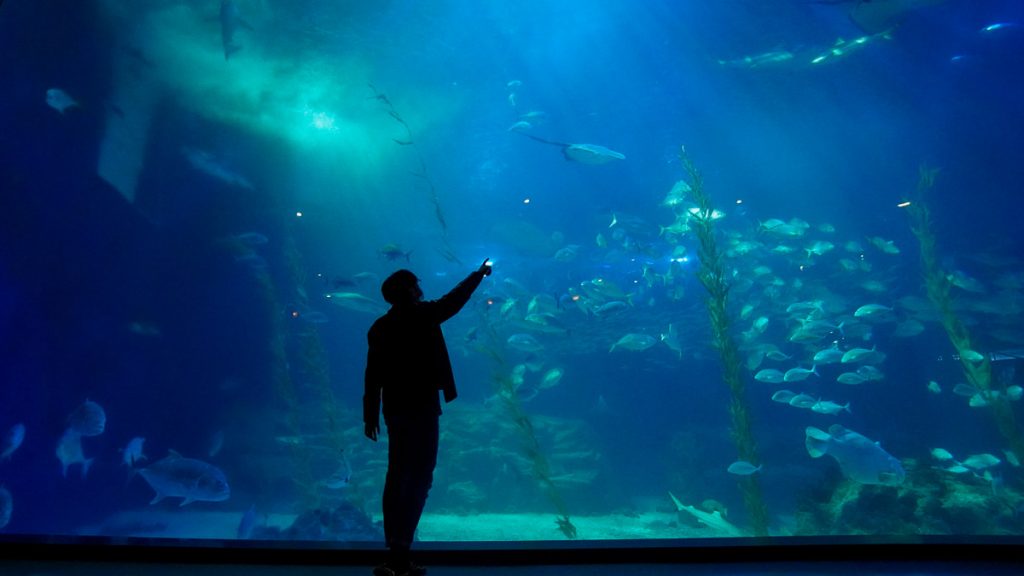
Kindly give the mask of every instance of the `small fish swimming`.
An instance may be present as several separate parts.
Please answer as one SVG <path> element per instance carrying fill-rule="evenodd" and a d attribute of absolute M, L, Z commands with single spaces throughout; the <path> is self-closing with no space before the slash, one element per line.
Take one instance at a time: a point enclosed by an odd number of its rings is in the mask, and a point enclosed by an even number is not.
<path fill-rule="evenodd" d="M 741 460 L 737 460 L 728 466 L 727 471 L 732 474 L 743 476 L 751 475 L 758 472 L 762 469 L 763 465 L 755 466 L 749 462 Z"/>
<path fill-rule="evenodd" d="M 884 450 L 876 443 L 858 433 L 835 424 L 826 432 L 814 427 L 806 427 L 805 447 L 812 458 L 819 458 L 827 454 L 835 459 L 839 464 L 844 476 L 863 484 L 878 484 L 892 486 L 902 484 L 905 478 L 905 472 L 899 461 Z"/>
<path fill-rule="evenodd" d="M 953 455 L 948 451 L 942 448 L 933 448 L 930 452 L 931 456 L 937 460 L 942 461 L 949 461 L 954 459 Z"/>
<path fill-rule="evenodd" d="M 130 468 L 134 468 L 140 462 L 147 459 L 143 451 L 143 447 L 146 439 L 142 437 L 133 437 L 122 451 L 122 461 L 124 465 Z"/>
<path fill-rule="evenodd" d="M 195 501 L 224 501 L 230 497 L 230 490 L 225 476 L 221 470 L 212 465 L 202 461 L 183 457 L 172 450 L 169 455 L 145 468 L 140 469 L 139 473 L 155 491 L 155 495 L 150 504 L 154 504 L 167 497 L 182 497 L 181 507 Z"/>
<path fill-rule="evenodd" d="M 547 389 L 556 386 L 561 380 L 565 372 L 560 368 L 552 368 L 545 373 L 540 384 L 538 386 L 539 389 Z"/>
<path fill-rule="evenodd" d="M 821 414 L 832 415 L 838 414 L 843 411 L 850 413 L 849 404 L 841 405 L 832 401 L 820 400 L 810 407 L 811 411 Z"/>
<path fill-rule="evenodd" d="M 84 403 L 77 408 L 69 415 L 68 420 L 69 429 L 73 430 L 80 435 L 88 437 L 97 436 L 103 433 L 105 429 L 106 417 L 104 409 L 97 403 L 87 399 Z"/>
<path fill-rule="evenodd" d="M 319 483 L 330 490 L 339 490 L 350 486 L 352 475 L 352 469 L 347 458 L 342 453 L 341 462 L 337 470 L 327 478 Z"/>
<path fill-rule="evenodd" d="M 0 452 L 0 462 L 10 459 L 14 452 L 17 451 L 24 441 L 26 429 L 23 423 L 17 423 L 10 429 L 4 438 L 3 448 Z"/>
<path fill-rule="evenodd" d="M 518 333 L 510 336 L 506 341 L 509 346 L 517 350 L 525 352 L 538 352 L 544 349 L 543 345 L 532 335 L 524 333 Z"/>
<path fill-rule="evenodd" d="M 784 389 L 776 391 L 771 397 L 771 400 L 780 403 L 789 404 L 792 399 L 798 395 L 794 392 L 789 390 Z"/>
<path fill-rule="evenodd" d="M 79 103 L 70 96 L 64 91 L 58 88 L 51 88 L 46 91 L 46 104 L 53 108 L 63 115 L 68 108 L 79 107 Z"/>
<path fill-rule="evenodd" d="M 358 293 L 352 292 L 329 292 L 324 297 L 331 303 L 342 308 L 354 311 L 380 315 L 384 314 L 387 311 L 385 305 L 375 300 Z"/>
<path fill-rule="evenodd" d="M 778 370 L 774 369 L 763 369 L 755 374 L 754 378 L 759 381 L 769 383 L 782 383 L 785 379 L 785 374 Z"/>
<path fill-rule="evenodd" d="M 783 377 L 784 382 L 793 382 L 805 380 L 809 375 L 813 374 L 817 377 L 819 374 L 815 365 L 810 369 L 806 369 L 799 367 L 795 367 L 787 370 Z"/>
<path fill-rule="evenodd" d="M 72 465 L 79 464 L 81 467 L 82 478 L 85 478 L 94 459 L 84 457 L 81 444 L 81 435 L 69 427 L 64 433 L 58 443 L 56 450 L 56 455 L 62 465 L 62 475 L 66 477 L 68 468 Z"/>
<path fill-rule="evenodd" d="M 630 333 L 625 335 L 612 345 L 608 352 L 612 352 L 618 349 L 622 349 L 632 351 L 642 351 L 648 349 L 656 344 L 659 340 L 649 335 L 637 333 Z"/>

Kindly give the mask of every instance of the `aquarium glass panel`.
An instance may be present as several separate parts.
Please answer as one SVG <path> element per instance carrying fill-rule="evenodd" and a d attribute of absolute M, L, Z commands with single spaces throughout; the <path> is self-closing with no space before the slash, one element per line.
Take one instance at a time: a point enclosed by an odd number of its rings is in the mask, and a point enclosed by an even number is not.
<path fill-rule="evenodd" d="M 651 1 L 335 0 L 6 0 L 0 14 L 0 536 L 81 536 L 339 542 L 378 547 L 384 543 L 384 492 L 390 453 L 392 529 L 424 506 L 415 541 L 539 541 L 827 536 L 996 536 L 1024 534 L 1024 369 L 1024 232 L 1020 226 L 1024 139 L 1024 4 L 1015 0 Z"/>

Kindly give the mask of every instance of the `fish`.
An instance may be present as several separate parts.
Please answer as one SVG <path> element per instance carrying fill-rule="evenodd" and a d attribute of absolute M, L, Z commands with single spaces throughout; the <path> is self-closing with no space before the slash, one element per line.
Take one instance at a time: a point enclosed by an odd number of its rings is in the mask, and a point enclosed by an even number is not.
<path fill-rule="evenodd" d="M 966 466 L 978 470 L 991 467 L 1000 464 L 1001 460 L 992 454 L 985 453 L 981 454 L 970 455 L 960 463 Z"/>
<path fill-rule="evenodd" d="M 767 52 L 751 55 L 729 60 L 718 60 L 718 65 L 734 68 L 752 69 L 760 67 L 775 66 L 791 62 L 795 56 L 792 52 L 785 50 L 774 50 Z"/>
<path fill-rule="evenodd" d="M 242 175 L 227 168 L 211 153 L 195 148 L 185 146 L 181 148 L 181 153 L 193 168 L 230 186 L 251 190 L 255 189 L 253 184 Z"/>
<path fill-rule="evenodd" d="M 236 1 L 230 0 L 222 0 L 220 6 L 220 14 L 221 36 L 225 61 L 229 59 L 232 54 L 240 50 L 241 46 L 236 45 L 233 41 L 235 32 L 241 27 L 249 30 L 253 30 L 252 26 L 247 23 L 240 17 L 240 12 Z"/>
<path fill-rule="evenodd" d="M 143 446 L 146 439 L 142 437 L 133 437 L 128 443 L 125 448 L 121 449 L 122 455 L 122 463 L 130 468 L 134 468 L 138 463 L 147 458 L 143 452 Z"/>
<path fill-rule="evenodd" d="M 868 240 L 871 244 L 881 251 L 886 254 L 893 255 L 899 254 L 900 252 L 899 248 L 895 245 L 894 241 L 875 236 L 876 237 L 869 237 Z"/>
<path fill-rule="evenodd" d="M 861 348 L 853 348 L 846 351 L 841 359 L 841 363 L 851 363 L 866 362 L 873 357 L 876 351 L 875 346 L 870 349 Z"/>
<path fill-rule="evenodd" d="M 984 33 L 988 33 L 1015 28 L 1019 25 L 1015 22 L 997 22 L 992 24 L 987 25 L 980 29 L 979 32 Z"/>
<path fill-rule="evenodd" d="M 88 437 L 101 435 L 105 429 L 106 419 L 105 411 L 99 404 L 90 400 L 87 400 L 69 415 L 68 420 L 69 429 L 74 430 L 77 434 Z"/>
<path fill-rule="evenodd" d="M 729 465 L 726 472 L 737 475 L 744 476 L 750 475 L 758 472 L 762 469 L 763 465 L 755 466 L 749 462 L 741 460 L 738 460 Z"/>
<path fill-rule="evenodd" d="M 886 377 L 883 372 L 874 366 L 866 364 L 858 367 L 855 373 L 867 380 L 875 381 L 882 380 Z"/>
<path fill-rule="evenodd" d="M 592 165 L 599 165 L 611 162 L 625 159 L 625 155 L 602 146 L 593 144 L 579 143 L 566 143 L 550 141 L 518 130 L 517 132 L 527 137 L 539 142 L 560 147 L 566 160 Z"/>
<path fill-rule="evenodd" d="M 903 338 L 916 336 L 924 331 L 924 326 L 921 322 L 911 319 L 898 323 L 892 334 L 893 337 Z"/>
<path fill-rule="evenodd" d="M 561 380 L 565 372 L 560 368 L 552 368 L 545 373 L 540 384 L 539 383 L 538 388 L 543 389 L 551 388 L 557 385 Z"/>
<path fill-rule="evenodd" d="M 682 359 L 682 346 L 677 326 L 674 322 L 668 325 L 668 332 L 660 334 L 660 338 L 663 343 L 673 351 L 677 353 L 678 357 Z"/>
<path fill-rule="evenodd" d="M 140 469 L 139 473 L 155 491 L 155 495 L 150 504 L 154 504 L 167 497 L 182 497 L 181 507 L 195 501 L 211 501 L 215 502 L 227 500 L 230 496 L 230 489 L 224 473 L 215 466 L 199 460 L 186 458 L 171 449 L 168 456 L 144 468 Z"/>
<path fill-rule="evenodd" d="M 58 443 L 56 450 L 56 455 L 62 465 L 62 475 L 66 477 L 68 468 L 72 465 L 77 464 L 81 465 L 82 478 L 85 478 L 94 459 L 84 457 L 81 444 L 81 435 L 69 427 L 64 433 Z"/>
<path fill-rule="evenodd" d="M 350 485 L 352 476 L 352 469 L 347 458 L 342 453 L 341 462 L 337 470 L 327 478 L 319 483 L 325 487 L 332 490 L 340 490 Z"/>
<path fill-rule="evenodd" d="M 808 257 L 815 255 L 821 256 L 835 248 L 834 243 L 826 241 L 816 241 L 810 246 L 804 249 L 806 250 Z"/>
<path fill-rule="evenodd" d="M 815 365 L 810 369 L 804 369 L 800 367 L 795 367 L 787 370 L 783 377 L 784 382 L 793 382 L 805 380 L 809 375 L 813 374 L 819 376 Z"/>
<path fill-rule="evenodd" d="M 9 490 L 4 486 L 0 485 L 0 531 L 9 524 L 13 510 L 13 498 Z"/>
<path fill-rule="evenodd" d="M 936 381 L 932 380 L 927 383 L 927 389 L 930 393 L 937 394 L 941 394 L 941 387 Z"/>
<path fill-rule="evenodd" d="M 780 383 L 785 380 L 785 376 L 781 371 L 774 369 L 763 369 L 755 374 L 754 378 L 759 381 L 769 383 Z"/>
<path fill-rule="evenodd" d="M 375 300 L 358 293 L 352 292 L 332 292 L 325 294 L 325 298 L 334 304 L 342 308 L 354 311 L 380 315 L 384 314 L 386 311 L 385 305 Z"/>
<path fill-rule="evenodd" d="M 627 303 L 620 300 L 613 300 L 595 307 L 592 311 L 593 314 L 598 317 L 605 317 L 628 309 L 630 307 Z"/>
<path fill-rule="evenodd" d="M 854 372 L 844 372 L 837 377 L 837 382 L 844 384 L 851 385 L 858 385 L 863 383 L 868 380 L 863 376 Z"/>
<path fill-rule="evenodd" d="M 985 356 L 978 352 L 970 349 L 960 351 L 960 357 L 967 360 L 971 362 L 980 362 L 984 360 Z"/>
<path fill-rule="evenodd" d="M 953 393 L 960 396 L 969 397 L 975 396 L 979 393 L 978 389 L 971 385 L 964 383 L 959 383 L 954 386 Z"/>
<path fill-rule="evenodd" d="M 789 390 L 783 389 L 777 391 L 771 396 L 771 400 L 777 402 L 782 403 L 789 404 L 792 399 L 798 395 L 794 392 Z"/>
<path fill-rule="evenodd" d="M 884 30 L 874 34 L 864 35 L 849 41 L 840 38 L 834 43 L 832 47 L 822 52 L 810 60 L 811 65 L 816 65 L 850 55 L 880 40 L 892 40 L 891 30 Z"/>
<path fill-rule="evenodd" d="M 931 456 L 937 460 L 942 461 L 946 461 L 953 460 L 953 455 L 948 451 L 942 448 L 933 448 L 930 452 Z"/>
<path fill-rule="evenodd" d="M 538 352 L 544 349 L 543 345 L 532 335 L 524 333 L 510 335 L 506 342 L 509 346 L 517 350 L 525 352 Z"/>
<path fill-rule="evenodd" d="M 854 317 L 859 318 L 872 318 L 888 316 L 893 310 L 893 308 L 878 304 L 868 304 L 860 307 L 854 312 Z"/>
<path fill-rule="evenodd" d="M 402 258 L 408 263 L 413 250 L 405 251 L 399 244 L 389 243 L 377 250 L 378 254 L 390 262 L 398 260 Z"/>
<path fill-rule="evenodd" d="M 835 423 L 827 432 L 810 426 L 805 429 L 805 447 L 812 458 L 819 458 L 827 454 L 837 460 L 844 476 L 862 484 L 874 484 L 892 486 L 901 485 L 905 478 L 905 471 L 898 460 L 881 448 L 879 444 L 856 432 Z"/>
<path fill-rule="evenodd" d="M 63 115 L 67 109 L 71 108 L 80 107 L 79 103 L 70 96 L 64 91 L 58 88 L 51 88 L 46 91 L 46 104 L 53 108 Z"/>
<path fill-rule="evenodd" d="M 843 411 L 850 413 L 849 404 L 841 405 L 835 402 L 819 400 L 810 409 L 815 413 L 833 415 Z"/>
<path fill-rule="evenodd" d="M 693 516 L 700 523 L 718 531 L 727 536 L 745 536 L 744 532 L 734 525 L 728 522 L 719 510 L 708 512 L 699 509 L 693 506 L 682 504 L 670 491 L 669 494 L 678 511 L 687 513 Z"/>
<path fill-rule="evenodd" d="M 812 408 L 816 404 L 818 403 L 818 400 L 808 394 L 800 393 L 789 400 L 789 405 L 797 408 L 808 409 Z"/>
<path fill-rule="evenodd" d="M 645 334 L 635 333 L 628 333 L 622 337 L 610 347 L 609 352 L 612 352 L 617 349 L 623 349 L 631 351 L 643 351 L 655 345 L 659 341 L 651 336 Z"/>
<path fill-rule="evenodd" d="M 818 364 L 827 365 L 841 362 L 844 351 L 840 350 L 837 343 L 835 343 L 829 348 L 823 349 L 815 353 L 813 357 L 813 363 Z"/>
<path fill-rule="evenodd" d="M 0 451 L 0 462 L 10 459 L 15 451 L 21 446 L 24 440 L 26 431 L 25 425 L 21 423 L 17 423 L 11 428 L 5 436 L 2 451 Z"/>

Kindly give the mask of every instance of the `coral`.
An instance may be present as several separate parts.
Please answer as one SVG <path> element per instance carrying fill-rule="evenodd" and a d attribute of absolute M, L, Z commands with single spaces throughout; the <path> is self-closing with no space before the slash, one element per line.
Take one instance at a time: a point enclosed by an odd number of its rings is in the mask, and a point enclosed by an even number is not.
<path fill-rule="evenodd" d="M 713 220 L 714 211 L 709 198 L 704 191 L 702 176 L 682 148 L 680 158 L 689 179 L 688 199 L 697 205 L 697 211 L 690 219 L 690 226 L 695 233 L 700 243 L 698 254 L 701 264 L 697 277 L 708 293 L 706 304 L 710 317 L 715 346 L 721 357 L 724 381 L 731 391 L 730 411 L 732 426 L 732 437 L 737 446 L 739 459 L 756 464 L 760 461 L 752 429 L 752 421 L 747 409 L 745 390 L 738 348 L 730 333 L 730 320 L 727 312 L 729 285 L 714 233 Z M 740 477 L 738 481 L 750 516 L 753 532 L 757 536 L 768 536 L 768 515 L 757 479 L 754 475 Z"/>
<path fill-rule="evenodd" d="M 1022 522 L 1017 519 L 1016 508 L 1021 501 L 1021 494 L 1005 488 L 995 489 L 990 482 L 972 474 L 956 474 L 919 464 L 915 459 L 907 459 L 904 463 L 908 472 L 904 483 L 897 487 L 862 484 L 836 476 L 821 485 L 820 489 L 800 504 L 797 518 L 800 534 L 827 535 L 896 535 L 919 534 L 945 535 L 992 534 L 1014 533 Z"/>

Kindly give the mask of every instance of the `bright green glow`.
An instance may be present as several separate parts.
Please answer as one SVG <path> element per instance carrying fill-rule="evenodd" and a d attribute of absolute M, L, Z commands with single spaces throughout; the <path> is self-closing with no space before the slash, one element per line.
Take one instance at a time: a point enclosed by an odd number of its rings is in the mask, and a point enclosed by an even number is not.
<path fill-rule="evenodd" d="M 233 41 L 242 48 L 225 61 L 216 3 L 167 4 L 148 10 L 137 4 L 107 0 L 106 7 L 114 29 L 124 31 L 123 45 L 138 46 L 154 64 L 146 69 L 142 78 L 132 78 L 134 82 L 149 82 L 163 97 L 209 120 L 237 127 L 247 132 L 284 141 L 293 147 L 305 173 L 318 169 L 329 170 L 337 180 L 350 184 L 377 180 L 395 172 L 396 164 L 408 162 L 408 154 L 392 140 L 408 138 L 403 128 L 382 109 L 367 86 L 376 74 L 368 62 L 349 53 L 272 53 L 267 35 L 274 29 L 274 13 L 266 2 L 246 2 L 242 16 L 255 30 L 239 29 Z M 429 132 L 430 126 L 446 122 L 458 109 L 457 104 L 421 87 L 405 85 L 389 87 L 389 95 L 419 139 Z M 202 147 L 201 141 L 181 144 Z"/>

